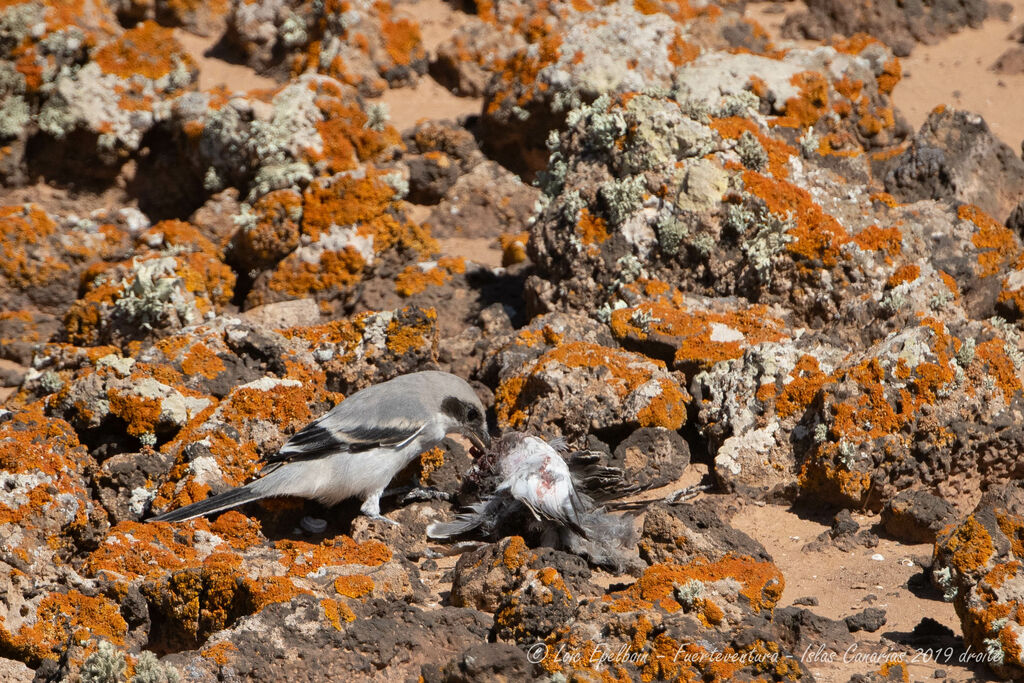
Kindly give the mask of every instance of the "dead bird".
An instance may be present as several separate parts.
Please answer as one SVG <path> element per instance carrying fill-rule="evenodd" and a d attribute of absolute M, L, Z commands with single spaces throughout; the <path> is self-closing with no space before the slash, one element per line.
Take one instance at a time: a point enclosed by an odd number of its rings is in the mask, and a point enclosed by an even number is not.
<path fill-rule="evenodd" d="M 472 535 L 491 540 L 512 533 L 537 538 L 538 544 L 568 551 L 588 558 L 593 564 L 621 572 L 637 567 L 640 562 L 636 549 L 637 537 L 632 516 L 610 514 L 581 491 L 560 451 L 566 449 L 561 439 L 551 442 L 520 432 L 510 432 L 495 441 L 492 448 L 478 459 L 466 478 L 479 489 L 480 500 L 451 522 L 436 522 L 427 527 L 429 538 L 445 540 Z"/>

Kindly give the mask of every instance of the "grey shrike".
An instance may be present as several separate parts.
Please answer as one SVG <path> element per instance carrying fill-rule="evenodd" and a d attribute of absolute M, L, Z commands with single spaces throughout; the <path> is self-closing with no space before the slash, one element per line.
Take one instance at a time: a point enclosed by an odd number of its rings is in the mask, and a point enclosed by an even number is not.
<path fill-rule="evenodd" d="M 149 521 L 182 521 L 232 508 L 245 503 L 271 497 L 290 496 L 316 500 L 329 507 L 351 497 L 362 499 L 361 512 L 369 518 L 396 523 L 380 514 L 379 499 L 392 478 L 420 454 L 436 445 L 449 433 L 462 433 L 478 448 L 485 450 L 490 442 L 482 403 L 466 381 L 452 374 L 438 371 L 424 371 L 400 376 L 357 392 L 292 436 L 277 453 L 269 456 L 259 479 L 181 508 L 153 517 Z"/>
<path fill-rule="evenodd" d="M 580 492 L 566 462 L 556 449 L 565 450 L 564 442 L 556 440 L 550 444 L 542 439 L 519 432 L 508 432 L 496 441 L 492 450 L 478 459 L 467 479 L 481 488 L 481 500 L 451 522 L 433 523 L 426 528 L 428 536 L 435 539 L 449 539 L 474 532 L 490 538 L 505 533 L 538 536 L 541 544 L 583 555 L 596 564 L 621 571 L 639 563 L 632 517 L 609 514 Z"/>

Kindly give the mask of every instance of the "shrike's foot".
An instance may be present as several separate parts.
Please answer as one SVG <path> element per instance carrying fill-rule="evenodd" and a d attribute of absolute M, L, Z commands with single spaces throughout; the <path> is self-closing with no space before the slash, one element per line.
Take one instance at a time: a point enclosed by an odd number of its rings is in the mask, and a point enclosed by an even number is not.
<path fill-rule="evenodd" d="M 319 534 L 324 532 L 327 526 L 327 522 L 326 520 L 309 516 L 304 516 L 300 522 L 301 528 L 307 532 L 313 534 Z"/>
<path fill-rule="evenodd" d="M 406 504 L 417 501 L 438 500 L 449 501 L 453 498 L 451 494 L 431 487 L 425 487 L 420 486 L 414 487 L 407 491 L 400 500 L 400 504 Z"/>
<path fill-rule="evenodd" d="M 384 522 L 396 527 L 401 526 L 400 523 L 378 513 L 376 514 L 365 514 L 366 517 L 371 520 Z"/>

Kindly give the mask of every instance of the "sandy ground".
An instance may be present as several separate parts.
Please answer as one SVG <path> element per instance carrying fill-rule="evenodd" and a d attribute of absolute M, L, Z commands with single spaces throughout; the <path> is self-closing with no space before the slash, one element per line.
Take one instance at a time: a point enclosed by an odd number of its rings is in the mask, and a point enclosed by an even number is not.
<path fill-rule="evenodd" d="M 277 83 L 272 79 L 261 76 L 246 66 L 230 63 L 207 54 L 218 40 L 217 36 L 205 37 L 194 35 L 180 29 L 175 29 L 174 36 L 195 60 L 199 68 L 198 85 L 200 89 L 204 90 L 222 86 L 228 87 L 233 91 L 242 92 L 254 89 L 267 89 L 276 87 Z"/>
<path fill-rule="evenodd" d="M 996 73 L 989 68 L 1006 50 L 1016 44 L 1007 37 L 1013 29 L 1024 22 L 1024 0 L 1008 0 L 1014 10 L 1008 21 L 989 20 L 979 29 L 966 29 L 934 45 L 917 45 L 910 56 L 902 58 L 903 78 L 894 91 L 894 102 L 915 130 L 920 127 L 932 109 L 941 104 L 981 114 L 994 132 L 1016 152 L 1020 153 L 1024 130 L 1024 74 L 1007 75 Z M 812 46 L 817 44 L 809 41 L 789 41 L 779 38 L 779 29 L 787 15 L 803 10 L 803 2 L 781 4 L 770 2 L 758 2 L 747 5 L 747 15 L 756 20 L 781 44 L 789 43 L 800 46 Z"/>
<path fill-rule="evenodd" d="M 887 623 L 876 634 L 856 633 L 859 642 L 868 642 L 852 652 L 838 652 L 833 663 L 814 658 L 812 653 L 805 657 L 805 663 L 821 683 L 846 682 L 852 674 L 879 670 L 879 663 L 855 661 L 859 654 L 875 652 L 905 661 L 912 681 L 943 679 L 952 681 L 991 680 L 982 668 L 970 668 L 958 662 L 962 649 L 949 654 L 946 641 L 921 642 L 910 648 L 880 644 L 880 637 L 887 633 L 895 640 L 902 634 L 909 634 L 923 617 L 929 617 L 960 634 L 960 624 L 952 605 L 941 601 L 936 593 L 927 587 L 917 595 L 908 588 L 908 581 L 922 572 L 919 562 L 927 561 L 932 551 L 931 544 L 907 545 L 890 540 L 878 529 L 879 517 L 854 514 L 854 520 L 863 528 L 875 530 L 881 540 L 876 548 L 859 547 L 847 553 L 834 547 L 820 551 L 806 551 L 803 546 L 829 530 L 831 520 L 781 506 L 745 504 L 733 518 L 731 524 L 761 542 L 769 551 L 785 578 L 786 586 L 779 607 L 790 606 L 797 597 L 814 596 L 820 603 L 807 609 L 831 619 L 841 619 L 871 607 L 886 609 Z M 938 655 L 939 662 L 925 662 L 930 650 Z M 937 670 L 946 673 L 936 677 Z"/>

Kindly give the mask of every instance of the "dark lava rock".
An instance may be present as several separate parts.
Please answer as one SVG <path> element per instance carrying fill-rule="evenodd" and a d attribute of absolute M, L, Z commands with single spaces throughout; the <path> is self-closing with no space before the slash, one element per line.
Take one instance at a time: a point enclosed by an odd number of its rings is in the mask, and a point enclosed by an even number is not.
<path fill-rule="evenodd" d="M 884 609 L 873 607 L 864 610 L 856 614 L 846 617 L 844 621 L 850 632 L 856 632 L 862 630 L 873 633 L 883 626 L 886 622 L 886 613 Z"/>
<path fill-rule="evenodd" d="M 478 681 L 492 681 L 499 683 L 536 680 L 533 671 L 533 667 L 522 650 L 512 645 L 504 643 L 481 643 L 472 646 L 444 665 L 429 664 L 424 667 L 421 676 L 422 683 L 474 683 Z"/>
<path fill-rule="evenodd" d="M 926 199 L 941 199 L 973 204 L 1000 220 L 1004 220 L 1017 205 L 1024 190 L 1024 163 L 1011 148 L 996 137 L 979 114 L 939 107 L 933 111 L 912 140 L 908 150 L 882 164 L 885 189 L 902 201 L 911 202 Z"/>
<path fill-rule="evenodd" d="M 908 56 L 916 42 L 931 44 L 951 33 L 955 33 L 966 26 L 977 28 L 989 14 L 990 6 L 986 0 L 954 0 L 947 2 L 903 2 L 899 0 L 881 0 L 869 3 L 854 3 L 841 0 L 807 0 L 808 11 L 796 14 L 786 20 L 782 30 L 784 36 L 824 40 L 837 33 L 849 36 L 858 33 L 867 33 L 889 45 L 898 56 Z"/>
<path fill-rule="evenodd" d="M 923 490 L 902 491 L 886 504 L 881 513 L 882 523 L 886 531 L 898 540 L 909 543 L 933 543 L 939 531 L 956 519 L 956 508 L 943 499 Z"/>

